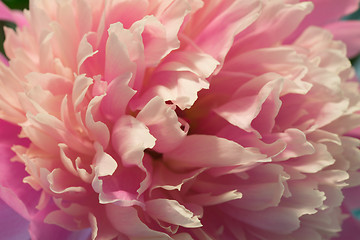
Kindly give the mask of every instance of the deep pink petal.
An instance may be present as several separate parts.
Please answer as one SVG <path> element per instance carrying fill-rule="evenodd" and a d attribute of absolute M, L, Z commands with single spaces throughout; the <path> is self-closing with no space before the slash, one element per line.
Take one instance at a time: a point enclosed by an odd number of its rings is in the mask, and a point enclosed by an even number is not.
<path fill-rule="evenodd" d="M 313 0 L 314 8 L 313 12 L 306 17 L 301 26 L 303 27 L 312 25 L 321 26 L 340 19 L 340 18 L 349 14 L 355 11 L 358 7 L 360 0 L 342 0 L 341 3 L 337 1 L 327 0 Z M 301 0 L 304 1 L 306 0 Z"/>
<path fill-rule="evenodd" d="M 330 30 L 333 34 L 334 35 L 334 39 L 343 41 L 346 44 L 347 48 L 347 55 L 349 58 L 354 57 L 360 52 L 360 21 L 337 21 L 339 22 L 332 23 L 328 25 L 326 25 L 326 29 Z"/>
<path fill-rule="evenodd" d="M 4 64 L 8 65 L 8 61 L 4 55 L 0 54 L 0 62 L 3 62 Z"/>
<path fill-rule="evenodd" d="M 27 24 L 27 21 L 24 15 L 19 11 L 10 10 L 1 0 L 0 3 L 0 20 L 6 20 L 4 21 L 14 22 L 19 26 L 21 27 Z"/>
<path fill-rule="evenodd" d="M 60 226 L 45 223 L 44 220 L 49 213 L 58 208 L 50 201 L 48 205 L 44 208 L 36 213 L 32 218 L 30 222 L 29 231 L 32 240 L 42 240 L 46 239 L 63 240 L 76 240 L 74 239 L 88 240 L 90 235 L 89 229 L 85 229 L 77 231 L 72 232 L 60 227 Z"/>
<path fill-rule="evenodd" d="M 25 240 L 30 238 L 28 231 L 29 222 L 12 209 L 0 199 L 0 227 L 1 239 L 12 240 L 16 240 L 23 239 Z"/>
<path fill-rule="evenodd" d="M 27 145 L 27 140 L 18 138 L 17 135 L 20 129 L 16 126 L 1 120 L 0 125 L 0 133 L 1 137 L 0 142 L 0 150 L 1 154 L 0 161 L 0 198 L 4 201 L 22 216 L 29 219 L 32 212 L 34 212 L 34 207 L 36 206 L 39 195 L 40 194 L 35 191 L 27 184 L 23 183 L 23 178 L 28 175 L 25 171 L 25 166 L 21 163 L 17 162 L 11 163 L 11 158 L 15 155 L 11 148 L 13 144 Z"/>
<path fill-rule="evenodd" d="M 343 17 L 357 10 L 359 4 L 359 0 L 342 0 L 341 3 L 339 1 L 325 0 L 315 0 L 311 2 L 314 4 L 314 9 L 304 20 L 292 35 L 289 39 L 293 39 L 301 34 L 304 30 L 310 26 L 319 26 L 323 27 L 329 24 L 339 20 Z M 307 0 L 301 0 L 304 2 Z"/>

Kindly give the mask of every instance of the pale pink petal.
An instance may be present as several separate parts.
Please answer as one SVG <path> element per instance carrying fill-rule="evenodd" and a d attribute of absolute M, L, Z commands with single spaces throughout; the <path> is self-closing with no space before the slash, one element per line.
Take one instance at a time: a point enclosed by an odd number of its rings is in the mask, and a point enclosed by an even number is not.
<path fill-rule="evenodd" d="M 326 167 L 332 165 L 335 161 L 330 154 L 326 151 L 327 147 L 325 145 L 321 144 L 315 144 L 314 147 L 315 153 L 310 155 L 302 156 L 298 158 L 288 162 L 289 165 L 298 170 L 302 172 L 306 172 L 311 173 L 317 172 Z"/>
<path fill-rule="evenodd" d="M 241 78 L 251 78 L 271 72 L 275 72 L 284 78 L 284 85 L 281 92 L 281 96 L 290 93 L 307 94 L 312 85 L 303 79 L 308 71 L 308 67 L 306 65 L 306 61 L 303 56 L 296 53 L 295 49 L 290 47 L 282 46 L 281 47 L 263 48 L 247 52 L 230 59 L 224 67 L 224 72 L 220 72 L 219 75 L 223 77 L 223 74 L 238 74 L 239 77 L 225 81 L 219 79 L 214 84 L 217 88 L 223 88 L 228 85 L 229 89 L 226 91 L 231 92 L 235 90 L 232 86 L 232 81 L 241 81 Z M 262 65 L 257 65 L 256 63 L 260 57 L 263 63 Z M 258 87 L 257 84 L 252 84 L 252 87 Z M 244 72 L 248 74 L 241 76 L 240 74 Z"/>
<path fill-rule="evenodd" d="M 163 155 L 168 165 L 173 167 L 180 168 L 210 167 L 240 165 L 250 165 L 259 162 L 267 161 L 265 155 L 250 150 L 252 149 L 246 149 L 234 142 L 226 139 L 213 136 L 199 135 L 188 135 L 183 141 L 178 148 Z"/>
<path fill-rule="evenodd" d="M 156 142 L 154 148 L 154 150 L 162 153 L 170 151 L 175 148 L 179 145 L 186 134 L 181 128 L 181 124 L 174 110 L 173 110 L 160 98 L 157 97 L 149 101 L 149 102 L 139 113 L 136 118 L 146 125 L 149 129 L 151 134 L 156 138 Z"/>
<path fill-rule="evenodd" d="M 155 144 L 156 139 L 150 134 L 148 129 L 145 124 L 134 118 L 130 116 L 122 116 L 117 122 L 113 129 L 112 138 L 112 144 L 116 152 L 122 157 L 122 161 L 124 165 L 129 166 L 133 165 L 137 166 L 141 166 L 142 159 L 144 155 L 143 151 L 147 148 L 152 148 Z"/>
<path fill-rule="evenodd" d="M 270 165 L 260 166 L 250 171 L 249 178 L 243 182 L 241 188 L 238 189 L 242 194 L 242 198 L 236 200 L 229 203 L 233 207 L 239 206 L 243 209 L 256 211 L 263 210 L 270 207 L 278 206 L 282 197 L 285 193 L 285 181 L 289 179 L 289 176 L 286 174 L 281 166 L 272 164 L 268 164 Z"/>
<path fill-rule="evenodd" d="M 280 154 L 275 156 L 273 159 L 275 161 L 282 161 L 297 157 L 301 157 L 301 156 L 313 154 L 315 151 L 315 149 L 311 142 L 307 141 L 306 136 L 304 133 L 297 129 L 288 129 L 283 133 L 279 133 L 275 138 L 280 140 L 286 143 L 286 148 Z"/>
<path fill-rule="evenodd" d="M 141 122 L 135 118 L 128 116 L 122 116 L 116 123 L 113 129 L 112 136 L 112 145 L 114 149 L 121 158 L 122 164 L 127 167 L 131 167 L 132 166 L 137 167 L 145 173 L 145 177 L 141 180 L 140 186 L 137 191 L 140 195 L 147 189 L 150 184 L 150 175 L 148 163 L 149 159 L 145 162 L 144 153 L 144 149 L 154 147 L 156 139 L 151 135 L 147 127 Z"/>
<path fill-rule="evenodd" d="M 286 39 L 299 25 L 304 18 L 312 11 L 314 5 L 310 2 L 306 2 L 291 4 L 284 6 L 282 1 L 268 1 L 263 8 L 263 12 L 255 23 L 240 33 L 235 39 L 234 45 L 229 53 L 229 57 L 236 55 L 240 52 L 244 52 L 252 49 L 256 49 L 271 46 Z"/>
<path fill-rule="evenodd" d="M 145 60 L 145 64 L 148 66 L 155 66 L 163 58 L 173 50 L 179 47 L 179 42 L 177 38 L 177 32 L 173 32 L 179 27 L 173 26 L 175 28 L 166 28 L 158 19 L 153 16 L 146 16 L 140 21 L 138 21 L 132 25 L 130 30 L 137 34 L 141 34 L 142 41 L 144 50 Z M 185 1 L 176 1 L 178 2 L 185 3 Z M 171 8 L 174 8 L 173 4 Z"/>
<path fill-rule="evenodd" d="M 169 45 L 168 49 L 170 50 L 178 48 L 180 45 L 178 38 L 179 29 L 183 23 L 186 16 L 190 11 L 190 6 L 191 2 L 187 1 L 179 0 L 171 0 L 163 2 L 165 4 L 160 4 L 152 10 L 156 13 L 154 14 L 164 26 L 166 31 L 166 37 Z M 162 1 L 158 1 L 159 4 Z"/>
<path fill-rule="evenodd" d="M 106 205 L 106 211 L 110 221 L 114 227 L 120 232 L 131 238 L 152 238 L 162 240 L 172 240 L 167 234 L 150 229 L 139 217 L 136 209 L 131 207 L 123 207 L 117 206 L 113 204 Z"/>
<path fill-rule="evenodd" d="M 158 188 L 162 188 L 168 190 L 179 190 L 179 192 L 185 183 L 190 181 L 204 171 L 202 170 L 196 170 L 184 173 L 177 173 L 170 170 L 165 164 L 159 163 L 155 163 L 154 166 L 153 178 L 152 180 L 151 191 Z"/>
<path fill-rule="evenodd" d="M 76 196 L 86 195 L 86 190 L 82 185 L 81 187 L 81 182 L 75 183 L 78 180 L 75 178 L 66 171 L 63 170 L 59 168 L 55 168 L 47 177 L 48 181 L 49 181 L 50 185 L 49 187 L 51 191 L 58 195 L 69 194 Z"/>
<path fill-rule="evenodd" d="M 95 168 L 94 166 L 95 176 L 92 182 L 92 187 L 96 192 L 100 194 L 99 197 L 99 201 L 101 201 L 103 193 L 103 181 L 101 177 L 113 175 L 116 170 L 118 166 L 117 162 L 109 155 L 103 151 L 102 146 L 98 144 L 95 145 L 97 152 L 95 156 Z"/>
<path fill-rule="evenodd" d="M 109 82 L 118 77 L 123 75 L 127 75 L 136 71 L 136 65 L 133 61 L 137 59 L 129 59 L 134 56 L 138 57 L 142 49 L 140 44 L 136 41 L 140 41 L 134 37 L 130 31 L 123 28 L 122 24 L 118 23 L 119 24 L 113 24 L 109 29 L 109 37 L 107 41 L 106 48 L 105 80 Z"/>
<path fill-rule="evenodd" d="M 107 95 L 102 99 L 100 108 L 104 116 L 110 120 L 115 121 L 121 116 L 124 115 L 127 109 L 130 99 L 135 95 L 136 91 L 129 87 L 128 84 L 131 78 L 131 75 L 127 76 L 124 76 L 125 80 L 120 77 L 113 80 L 109 85 L 107 89 Z"/>
<path fill-rule="evenodd" d="M 194 104 L 198 96 L 197 94 L 200 90 L 209 88 L 209 84 L 206 78 L 210 76 L 214 71 L 219 62 L 209 55 L 201 53 L 186 51 L 188 52 L 176 52 L 172 54 L 158 67 L 157 71 L 153 73 L 151 84 L 148 90 L 144 92 L 140 99 L 135 102 L 134 108 L 138 108 L 145 105 L 144 102 L 146 103 L 156 96 L 160 96 L 166 101 L 171 101 L 182 109 L 189 108 Z"/>
<path fill-rule="evenodd" d="M 260 83 L 265 81 L 265 84 L 257 94 L 252 95 L 248 90 L 251 86 L 244 86 L 244 89 L 239 89 L 235 94 L 232 101 L 230 101 L 224 105 L 217 108 L 214 111 L 232 124 L 246 131 L 251 131 L 255 128 L 266 132 L 271 130 L 274 124 L 274 119 L 281 105 L 279 95 L 282 88 L 283 81 L 282 77 L 270 74 L 259 77 L 259 78 L 253 80 Z M 263 117 L 259 117 L 261 122 L 257 123 L 253 120 L 256 118 L 263 113 L 268 116 L 267 122 L 262 121 Z M 247 94 L 243 94 L 244 92 L 248 92 Z"/>
<path fill-rule="evenodd" d="M 85 120 L 87 128 L 88 128 L 90 137 L 94 140 L 98 142 L 105 148 L 108 146 L 110 139 L 110 133 L 108 127 L 103 123 L 102 119 L 97 120 L 98 113 L 103 96 L 97 96 L 99 97 L 94 97 L 90 102 L 86 112 L 86 115 Z"/>
<path fill-rule="evenodd" d="M 209 193 L 198 194 L 189 196 L 186 200 L 192 202 L 190 203 L 195 203 L 200 205 L 207 206 L 215 205 L 235 200 L 243 198 L 243 194 L 235 190 L 232 191 L 223 193 L 224 194 L 216 195 L 212 195 Z"/>
<path fill-rule="evenodd" d="M 323 211 L 319 211 L 315 214 L 313 215 L 313 219 L 310 220 L 309 217 L 311 215 L 304 215 L 302 218 L 304 222 L 306 225 L 311 226 L 315 229 L 321 229 L 328 230 L 333 229 L 331 230 L 340 232 L 341 228 L 341 222 L 338 221 L 338 218 L 340 217 L 344 218 L 344 216 L 339 216 L 339 214 L 341 214 L 341 210 L 338 208 L 331 208 Z M 324 218 L 325 214 L 328 217 Z"/>
<path fill-rule="evenodd" d="M 233 208 L 228 208 L 224 209 L 229 215 L 246 223 L 257 227 L 261 229 L 285 235 L 290 233 L 299 227 L 300 223 L 299 218 L 302 214 L 295 209 L 280 207 L 275 208 L 269 208 L 265 210 L 261 211 L 257 211 L 239 210 L 235 212 L 231 210 Z"/>
<path fill-rule="evenodd" d="M 156 219 L 164 221 L 173 224 L 189 228 L 195 228 L 203 226 L 197 216 L 189 210 L 178 202 L 174 200 L 162 199 L 156 199 L 145 202 L 145 207 L 150 216 Z"/>

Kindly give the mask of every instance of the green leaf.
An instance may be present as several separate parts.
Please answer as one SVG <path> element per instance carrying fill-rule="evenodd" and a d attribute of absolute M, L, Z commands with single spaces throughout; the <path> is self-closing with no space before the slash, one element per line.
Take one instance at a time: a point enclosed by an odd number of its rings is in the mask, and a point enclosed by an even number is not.
<path fill-rule="evenodd" d="M 27 10 L 29 7 L 29 1 L 27 0 L 2 0 L 2 2 L 6 4 L 9 8 L 14 9 L 18 9 L 22 10 L 26 8 Z"/>

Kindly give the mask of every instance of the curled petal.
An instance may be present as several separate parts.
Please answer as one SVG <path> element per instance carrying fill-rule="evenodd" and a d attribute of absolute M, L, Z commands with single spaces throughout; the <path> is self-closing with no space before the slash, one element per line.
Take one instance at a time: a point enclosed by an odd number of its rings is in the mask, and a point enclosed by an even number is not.
<path fill-rule="evenodd" d="M 175 200 L 161 199 L 155 199 L 146 202 L 145 206 L 147 211 L 153 218 L 161 220 L 167 222 L 171 224 L 177 225 L 189 228 L 196 228 L 202 226 L 199 219 L 191 211 L 187 209 L 176 201 Z"/>

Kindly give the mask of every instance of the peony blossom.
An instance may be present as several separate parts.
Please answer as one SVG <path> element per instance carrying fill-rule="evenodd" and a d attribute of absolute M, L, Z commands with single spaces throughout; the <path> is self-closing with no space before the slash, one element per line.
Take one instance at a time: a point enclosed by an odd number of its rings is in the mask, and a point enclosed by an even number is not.
<path fill-rule="evenodd" d="M 5 51 L 9 59 L 9 66 L 0 63 L 0 117 L 9 134 L 3 133 L 3 155 L 1 159 L 0 198 L 29 222 L 29 236 L 33 239 L 101 239 L 139 240 L 152 239 L 177 240 L 204 239 L 331 239 L 339 234 L 345 215 L 341 211 L 343 187 L 359 185 L 360 141 L 345 134 L 360 125 L 360 96 L 344 43 L 335 39 L 323 23 L 312 26 L 311 22 L 318 5 L 329 1 L 262 0 L 68 0 L 33 0 L 25 14 L 28 23 L 19 30 L 6 29 Z M 340 16 L 349 12 L 358 1 L 344 1 L 345 9 L 330 8 Z"/>

